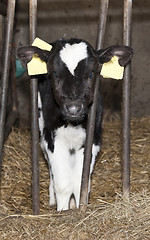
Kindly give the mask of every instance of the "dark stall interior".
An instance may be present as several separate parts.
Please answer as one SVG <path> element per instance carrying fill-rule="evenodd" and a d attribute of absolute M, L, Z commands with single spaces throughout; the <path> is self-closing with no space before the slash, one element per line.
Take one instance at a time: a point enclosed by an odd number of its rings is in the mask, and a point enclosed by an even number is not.
<path fill-rule="evenodd" d="M 74 37 L 84 39 L 90 42 L 94 48 L 96 44 L 97 28 L 99 5 L 99 1 L 68 1 L 70 2 L 62 1 L 50 1 L 42 0 L 38 2 L 38 37 L 49 43 L 57 39 Z M 134 1 L 133 6 L 132 38 L 132 46 L 134 50 L 134 57 L 132 60 L 132 70 L 131 93 L 131 115 L 135 117 L 149 116 L 150 112 L 149 103 L 150 98 L 149 91 L 149 70 L 148 66 L 149 62 L 149 54 L 148 56 L 149 48 L 149 1 Z M 105 36 L 104 47 L 107 47 L 111 45 L 122 44 L 123 32 L 122 26 L 123 22 L 122 16 L 123 12 L 123 2 L 115 0 L 116 1 L 110 1 L 108 11 L 106 31 Z M 28 1 L 17 1 L 16 6 L 16 10 L 13 42 L 15 51 L 20 45 L 25 45 L 29 44 L 29 29 L 28 6 Z M 110 79 L 103 79 L 101 88 L 104 110 L 108 110 L 112 113 L 116 112 L 120 113 L 121 109 L 122 91 L 122 81 L 118 81 Z M 29 91 L 29 83 L 26 73 L 21 77 L 17 78 L 17 87 L 18 105 L 21 121 L 21 123 L 29 123 L 30 102 Z M 4 20 L 4 18 L 1 14 L 0 25 Z M 0 40 L 2 43 L 2 31 L 1 33 Z M 0 9 L 4 12 L 5 11 L 4 7 Z M 0 48 L 2 51 L 2 44 L 0 44 Z"/>

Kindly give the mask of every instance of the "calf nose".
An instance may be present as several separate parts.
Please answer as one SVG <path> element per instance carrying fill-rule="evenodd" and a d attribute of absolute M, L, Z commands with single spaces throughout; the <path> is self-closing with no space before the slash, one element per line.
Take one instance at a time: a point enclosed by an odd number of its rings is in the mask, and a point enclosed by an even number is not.
<path fill-rule="evenodd" d="M 75 117 L 80 115 L 81 114 L 83 109 L 83 105 L 81 104 L 77 104 L 73 103 L 75 104 L 69 103 L 67 104 L 65 104 L 65 109 L 67 113 L 68 114 Z"/>

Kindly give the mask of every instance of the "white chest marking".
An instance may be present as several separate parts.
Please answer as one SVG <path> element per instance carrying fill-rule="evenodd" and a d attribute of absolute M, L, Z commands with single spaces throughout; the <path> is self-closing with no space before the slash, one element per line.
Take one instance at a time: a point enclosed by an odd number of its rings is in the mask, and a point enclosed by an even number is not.
<path fill-rule="evenodd" d="M 67 43 L 64 47 L 60 52 L 60 56 L 62 61 L 64 62 L 68 69 L 71 73 L 73 75 L 74 75 L 74 71 L 76 68 L 79 62 L 84 59 L 87 58 L 88 54 L 87 56 L 87 47 L 86 43 L 82 42 L 79 43 L 71 45 Z"/>
<path fill-rule="evenodd" d="M 64 147 L 68 149 L 69 152 L 69 149 L 75 149 L 77 151 L 81 148 L 84 143 L 86 135 L 85 129 L 83 129 L 80 125 L 75 127 L 71 125 L 69 125 L 66 127 L 62 126 L 56 130 L 56 135 L 55 140 L 56 142 L 59 141 L 63 143 Z"/>

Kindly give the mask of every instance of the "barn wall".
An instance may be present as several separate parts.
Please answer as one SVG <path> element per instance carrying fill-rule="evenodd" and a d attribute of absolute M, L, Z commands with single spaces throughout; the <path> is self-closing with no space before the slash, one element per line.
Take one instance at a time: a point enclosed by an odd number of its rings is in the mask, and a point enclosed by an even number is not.
<path fill-rule="evenodd" d="M 44 40 L 50 42 L 59 38 L 65 38 L 76 37 L 85 39 L 95 46 L 97 30 L 97 25 L 99 5 L 99 0 L 38 0 L 38 36 Z M 145 0 L 141 1 L 135 0 L 133 2 L 133 30 L 132 39 L 133 41 L 132 45 L 134 49 L 134 57 L 132 61 L 132 72 L 131 95 L 131 104 L 132 102 L 131 110 L 132 116 L 141 117 L 141 116 L 150 115 L 150 83 L 149 79 L 150 73 L 149 60 L 150 46 L 149 42 L 150 34 L 150 0 Z M 104 48 L 105 47 L 115 44 L 122 44 L 122 21 L 123 1 L 114 0 L 110 0 Z M 120 112 L 121 108 L 122 88 L 122 82 L 120 81 L 105 79 L 101 84 L 104 108 L 105 109 L 110 109 L 112 112 L 116 111 Z M 25 1 L 18 0 L 16 9 L 15 30 L 15 36 L 14 41 L 16 45 L 16 49 L 20 44 L 25 45 L 29 43 L 28 24 L 28 0 L 23 0 Z M 26 73 L 24 76 L 17 80 L 18 91 L 19 109 L 22 117 L 28 121 L 29 117 L 30 102 L 29 91 L 29 82 Z"/>

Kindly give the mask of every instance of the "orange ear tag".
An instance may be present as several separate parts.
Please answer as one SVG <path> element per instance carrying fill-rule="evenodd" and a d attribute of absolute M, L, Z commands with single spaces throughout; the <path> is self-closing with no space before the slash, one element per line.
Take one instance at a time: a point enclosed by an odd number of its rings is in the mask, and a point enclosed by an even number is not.
<path fill-rule="evenodd" d="M 34 54 L 32 60 L 27 64 L 28 74 L 29 75 L 33 75 L 46 74 L 47 72 L 47 66 L 46 62 L 42 61 L 38 56 L 37 54 Z M 34 42 L 33 42 L 32 46 L 35 46 L 43 50 L 45 50 L 50 51 L 52 47 L 51 45 L 42 40 L 38 38 L 35 38 Z"/>

